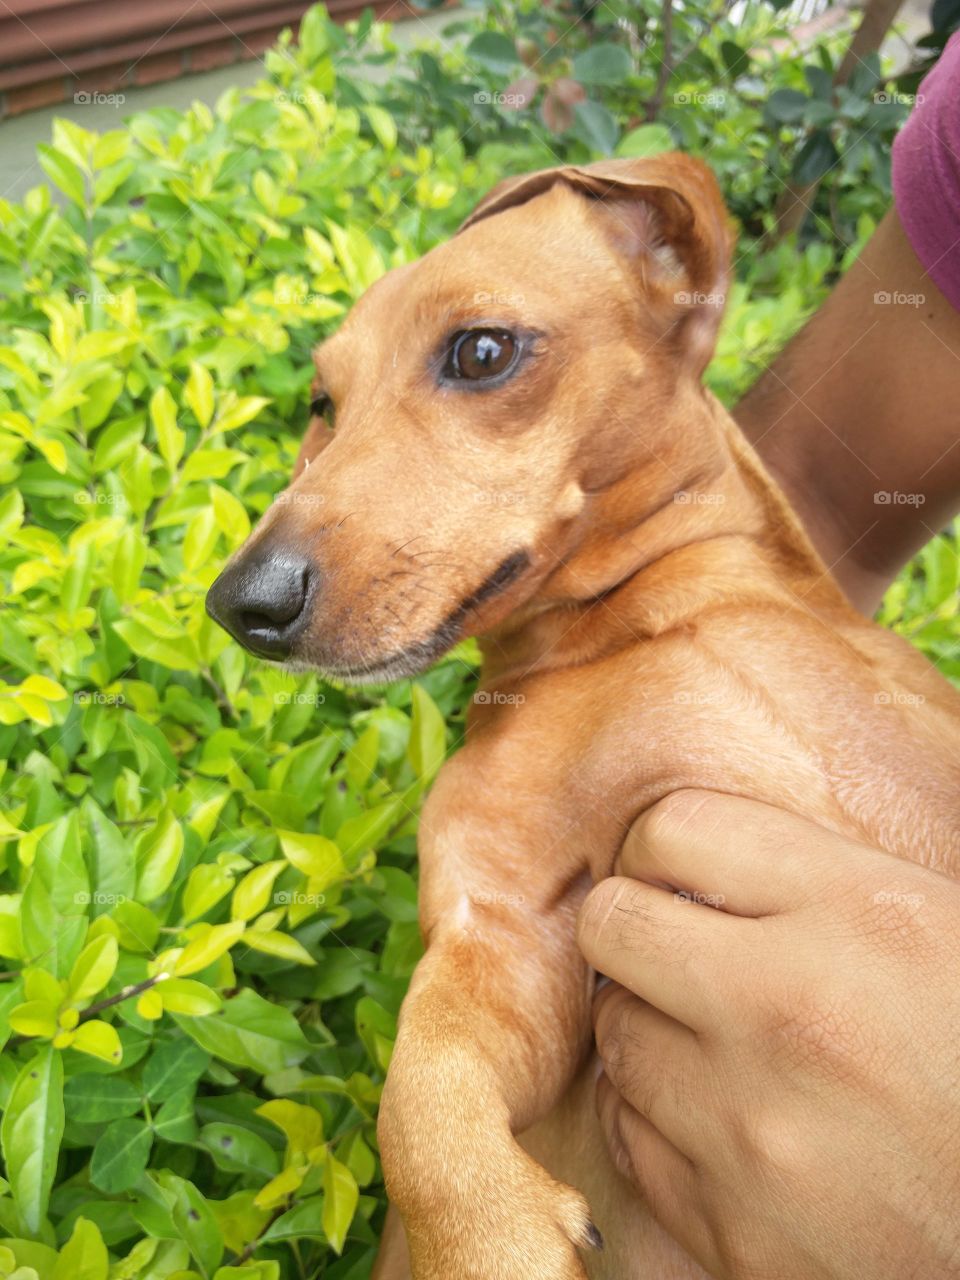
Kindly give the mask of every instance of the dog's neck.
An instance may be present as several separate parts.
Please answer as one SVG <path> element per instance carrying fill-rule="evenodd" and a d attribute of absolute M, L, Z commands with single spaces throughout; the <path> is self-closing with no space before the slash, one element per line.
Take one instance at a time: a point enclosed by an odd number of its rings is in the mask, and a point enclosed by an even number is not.
<path fill-rule="evenodd" d="M 697 614 L 725 603 L 767 600 L 788 606 L 799 601 L 809 608 L 847 605 L 787 501 L 727 413 L 710 395 L 704 397 L 704 437 L 712 445 L 696 461 L 651 478 L 655 465 L 645 465 L 591 499 L 583 518 L 586 527 L 573 550 L 561 557 L 533 601 L 480 641 L 484 657 L 484 678 L 512 679 L 525 673 L 595 662 L 626 646 L 691 623 Z"/>

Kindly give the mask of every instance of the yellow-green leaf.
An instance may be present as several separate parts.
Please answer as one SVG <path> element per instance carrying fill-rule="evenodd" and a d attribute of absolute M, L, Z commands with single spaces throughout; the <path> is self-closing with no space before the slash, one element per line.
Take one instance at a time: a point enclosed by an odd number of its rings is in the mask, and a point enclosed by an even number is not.
<path fill-rule="evenodd" d="M 263 1104 L 257 1108 L 257 1113 L 278 1127 L 287 1137 L 290 1155 L 303 1155 L 322 1144 L 324 1139 L 323 1117 L 315 1108 L 286 1099 L 274 1099 Z"/>
<path fill-rule="evenodd" d="M 214 405 L 214 387 L 212 378 L 208 370 L 197 362 L 191 362 L 190 373 L 185 386 L 185 399 L 201 427 L 205 428 L 212 418 Z"/>
<path fill-rule="evenodd" d="M 260 1209 L 272 1209 L 282 1204 L 299 1188 L 306 1174 L 290 1166 L 266 1183 L 255 1196 L 254 1205 Z"/>
<path fill-rule="evenodd" d="M 56 1008 L 47 1002 L 38 1000 L 32 1000 L 15 1007 L 9 1014 L 9 1024 L 12 1031 L 19 1035 L 52 1038 L 57 1032 L 57 1023 Z"/>
<path fill-rule="evenodd" d="M 71 1047 L 76 1050 L 114 1064 L 119 1064 L 122 1060 L 122 1047 L 116 1030 L 112 1025 L 100 1020 L 92 1020 L 79 1025 L 73 1035 Z"/>
<path fill-rule="evenodd" d="M 245 942 L 251 949 L 283 959 L 306 965 L 314 965 L 316 961 L 299 941 L 287 934 L 277 931 L 260 931 L 253 929 L 246 933 Z"/>
<path fill-rule="evenodd" d="M 211 927 L 185 947 L 176 961 L 173 970 L 174 976 L 181 977 L 198 972 L 207 967 L 228 951 L 243 935 L 246 924 L 241 920 Z M 166 991 L 165 987 L 164 996 L 166 1004 Z"/>
<path fill-rule="evenodd" d="M 240 882 L 234 892 L 231 907 L 231 916 L 233 920 L 247 921 L 264 910 L 270 901 L 272 888 L 277 876 L 287 867 L 284 861 L 278 860 L 262 864 L 253 868 Z"/>
<path fill-rule="evenodd" d="M 418 778 L 431 779 L 444 761 L 446 750 L 446 733 L 442 715 L 428 693 L 418 684 L 413 684 L 412 689 L 413 716 L 409 748 L 409 759 Z"/>
<path fill-rule="evenodd" d="M 170 1012 L 196 1017 L 204 1016 L 217 1012 L 222 1003 L 217 993 L 202 983 L 185 979 L 175 978 L 163 982 L 160 987 L 160 993 L 164 1008 Z"/>
<path fill-rule="evenodd" d="M 119 949 L 116 939 L 108 934 L 97 938 L 85 947 L 76 961 L 69 976 L 67 998 L 72 1002 L 79 1002 L 87 1000 L 97 994 L 109 983 L 118 963 Z"/>
<path fill-rule="evenodd" d="M 340 849 L 333 841 L 321 835 L 278 830 L 277 834 L 284 854 L 291 864 L 315 882 L 314 889 L 319 890 L 343 877 L 345 869 Z"/>
<path fill-rule="evenodd" d="M 338 1254 L 342 1252 L 343 1245 L 357 1206 L 359 1194 L 356 1180 L 349 1168 L 330 1154 L 324 1169 L 324 1201 L 322 1211 L 322 1224 L 329 1243 Z"/>
<path fill-rule="evenodd" d="M 176 873 L 184 843 L 183 831 L 171 809 L 167 808 L 161 814 L 154 829 L 140 851 L 140 862 L 136 897 L 141 903 L 148 903 L 160 897 L 168 888 Z"/>
<path fill-rule="evenodd" d="M 176 405 L 170 392 L 163 384 L 155 389 L 150 401 L 150 415 L 161 456 L 171 469 L 175 469 L 184 451 L 186 435 L 176 424 Z"/>
<path fill-rule="evenodd" d="M 183 894 L 183 923 L 187 924 L 201 917 L 233 889 L 234 878 L 217 864 L 202 864 L 192 869 Z"/>
<path fill-rule="evenodd" d="M 94 1223 L 80 1217 L 76 1221 L 71 1237 L 61 1250 L 54 1268 L 52 1280 L 107 1280 L 109 1268 L 108 1254 L 99 1229 Z"/>

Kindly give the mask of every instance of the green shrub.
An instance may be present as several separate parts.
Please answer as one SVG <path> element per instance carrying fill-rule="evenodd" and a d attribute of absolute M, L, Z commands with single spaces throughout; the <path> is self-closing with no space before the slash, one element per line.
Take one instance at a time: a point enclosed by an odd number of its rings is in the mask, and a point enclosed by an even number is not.
<path fill-rule="evenodd" d="M 205 617 L 202 598 L 220 565 L 287 481 L 306 417 L 311 347 L 374 278 L 444 238 L 502 173 L 592 154 L 581 129 L 548 133 L 531 113 L 519 120 L 475 99 L 477 39 L 491 20 L 475 19 L 473 52 L 418 53 L 406 64 L 367 19 L 346 35 L 313 10 L 296 49 L 287 40 L 267 58 L 271 80 L 187 112 L 148 110 L 101 137 L 61 120 L 39 159 L 61 199 L 39 186 L 19 206 L 0 201 L 0 553 L 6 605 L 0 613 L 0 957 L 2 1155 L 0 1277 L 101 1280 L 266 1280 L 366 1276 L 383 1208 L 373 1120 L 405 985 L 419 954 L 413 845 L 421 796 L 447 748 L 456 744 L 474 670 L 470 645 L 416 682 L 357 693 L 308 676 L 293 679 L 249 658 Z M 748 234 L 712 379 L 722 397 L 732 401 L 822 297 L 847 247 L 828 234 L 805 248 L 759 252 Z M 893 588 L 884 614 L 957 674 L 956 546 L 941 538 Z M 615 83 L 601 105 L 617 122 L 629 108 L 631 85 Z M 387 68 L 383 86 L 350 77 L 358 59 Z M 883 196 L 879 186 L 857 215 L 863 237 Z M 439 80 L 428 110 L 421 76 L 430 58 Z M 761 105 L 752 108 L 759 156 L 765 147 Z M 476 107 L 478 139 L 460 135 Z M 713 129 L 708 120 L 696 135 L 704 151 Z"/>

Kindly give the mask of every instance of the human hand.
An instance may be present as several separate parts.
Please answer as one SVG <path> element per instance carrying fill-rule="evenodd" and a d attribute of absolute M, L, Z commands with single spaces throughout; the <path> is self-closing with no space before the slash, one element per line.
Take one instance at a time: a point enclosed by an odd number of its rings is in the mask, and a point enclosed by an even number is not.
<path fill-rule="evenodd" d="M 676 792 L 637 820 L 624 845 L 616 876 L 594 887 L 580 914 L 580 944 L 589 963 L 614 980 L 600 992 L 595 1005 L 596 1037 L 605 1072 L 597 1089 L 600 1114 L 617 1166 L 639 1189 L 664 1227 L 714 1276 L 726 1280 L 932 1280 L 960 1276 L 960 885 L 936 872 L 908 863 L 761 803 L 714 793 Z"/>

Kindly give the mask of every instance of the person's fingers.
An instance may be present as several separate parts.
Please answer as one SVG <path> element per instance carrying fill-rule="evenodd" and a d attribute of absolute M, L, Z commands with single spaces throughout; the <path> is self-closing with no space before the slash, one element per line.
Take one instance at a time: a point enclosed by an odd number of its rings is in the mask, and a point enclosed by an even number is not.
<path fill-rule="evenodd" d="M 705 1096 L 702 1078 L 703 1052 L 695 1032 L 615 984 L 610 984 L 599 993 L 594 1005 L 595 1041 L 606 1077 L 627 1103 L 651 1122 L 667 1139 L 688 1156 L 696 1157 L 696 1137 L 704 1131 L 700 1100 Z"/>
<path fill-rule="evenodd" d="M 687 790 L 672 793 L 642 814 L 630 828 L 617 861 L 616 872 L 655 884 L 671 886 L 687 895 L 696 904 L 718 907 L 729 913 L 755 917 L 789 912 L 823 890 L 825 883 L 848 872 L 851 858 L 862 858 L 865 847 L 788 812 L 761 802 L 716 792 Z M 837 840 L 849 848 L 849 856 L 837 857 Z"/>
<path fill-rule="evenodd" d="M 612 877 L 597 884 L 585 899 L 578 920 L 578 939 L 581 951 L 591 966 L 686 1025 L 698 1030 L 715 1027 L 723 1020 L 725 1000 L 740 994 L 728 990 L 742 970 L 741 957 L 752 944 L 757 922 L 692 905 L 668 891 L 630 878 Z M 718 973 L 725 973 L 725 999 L 717 1000 Z"/>
<path fill-rule="evenodd" d="M 626 1103 L 606 1077 L 601 1074 L 597 1084 L 597 1112 L 615 1167 L 621 1175 L 634 1185 L 648 1204 L 655 1218 L 682 1246 L 696 1256 L 703 1257 L 710 1254 L 710 1239 L 701 1208 L 701 1197 L 696 1167 L 663 1136 L 653 1124 Z"/>

